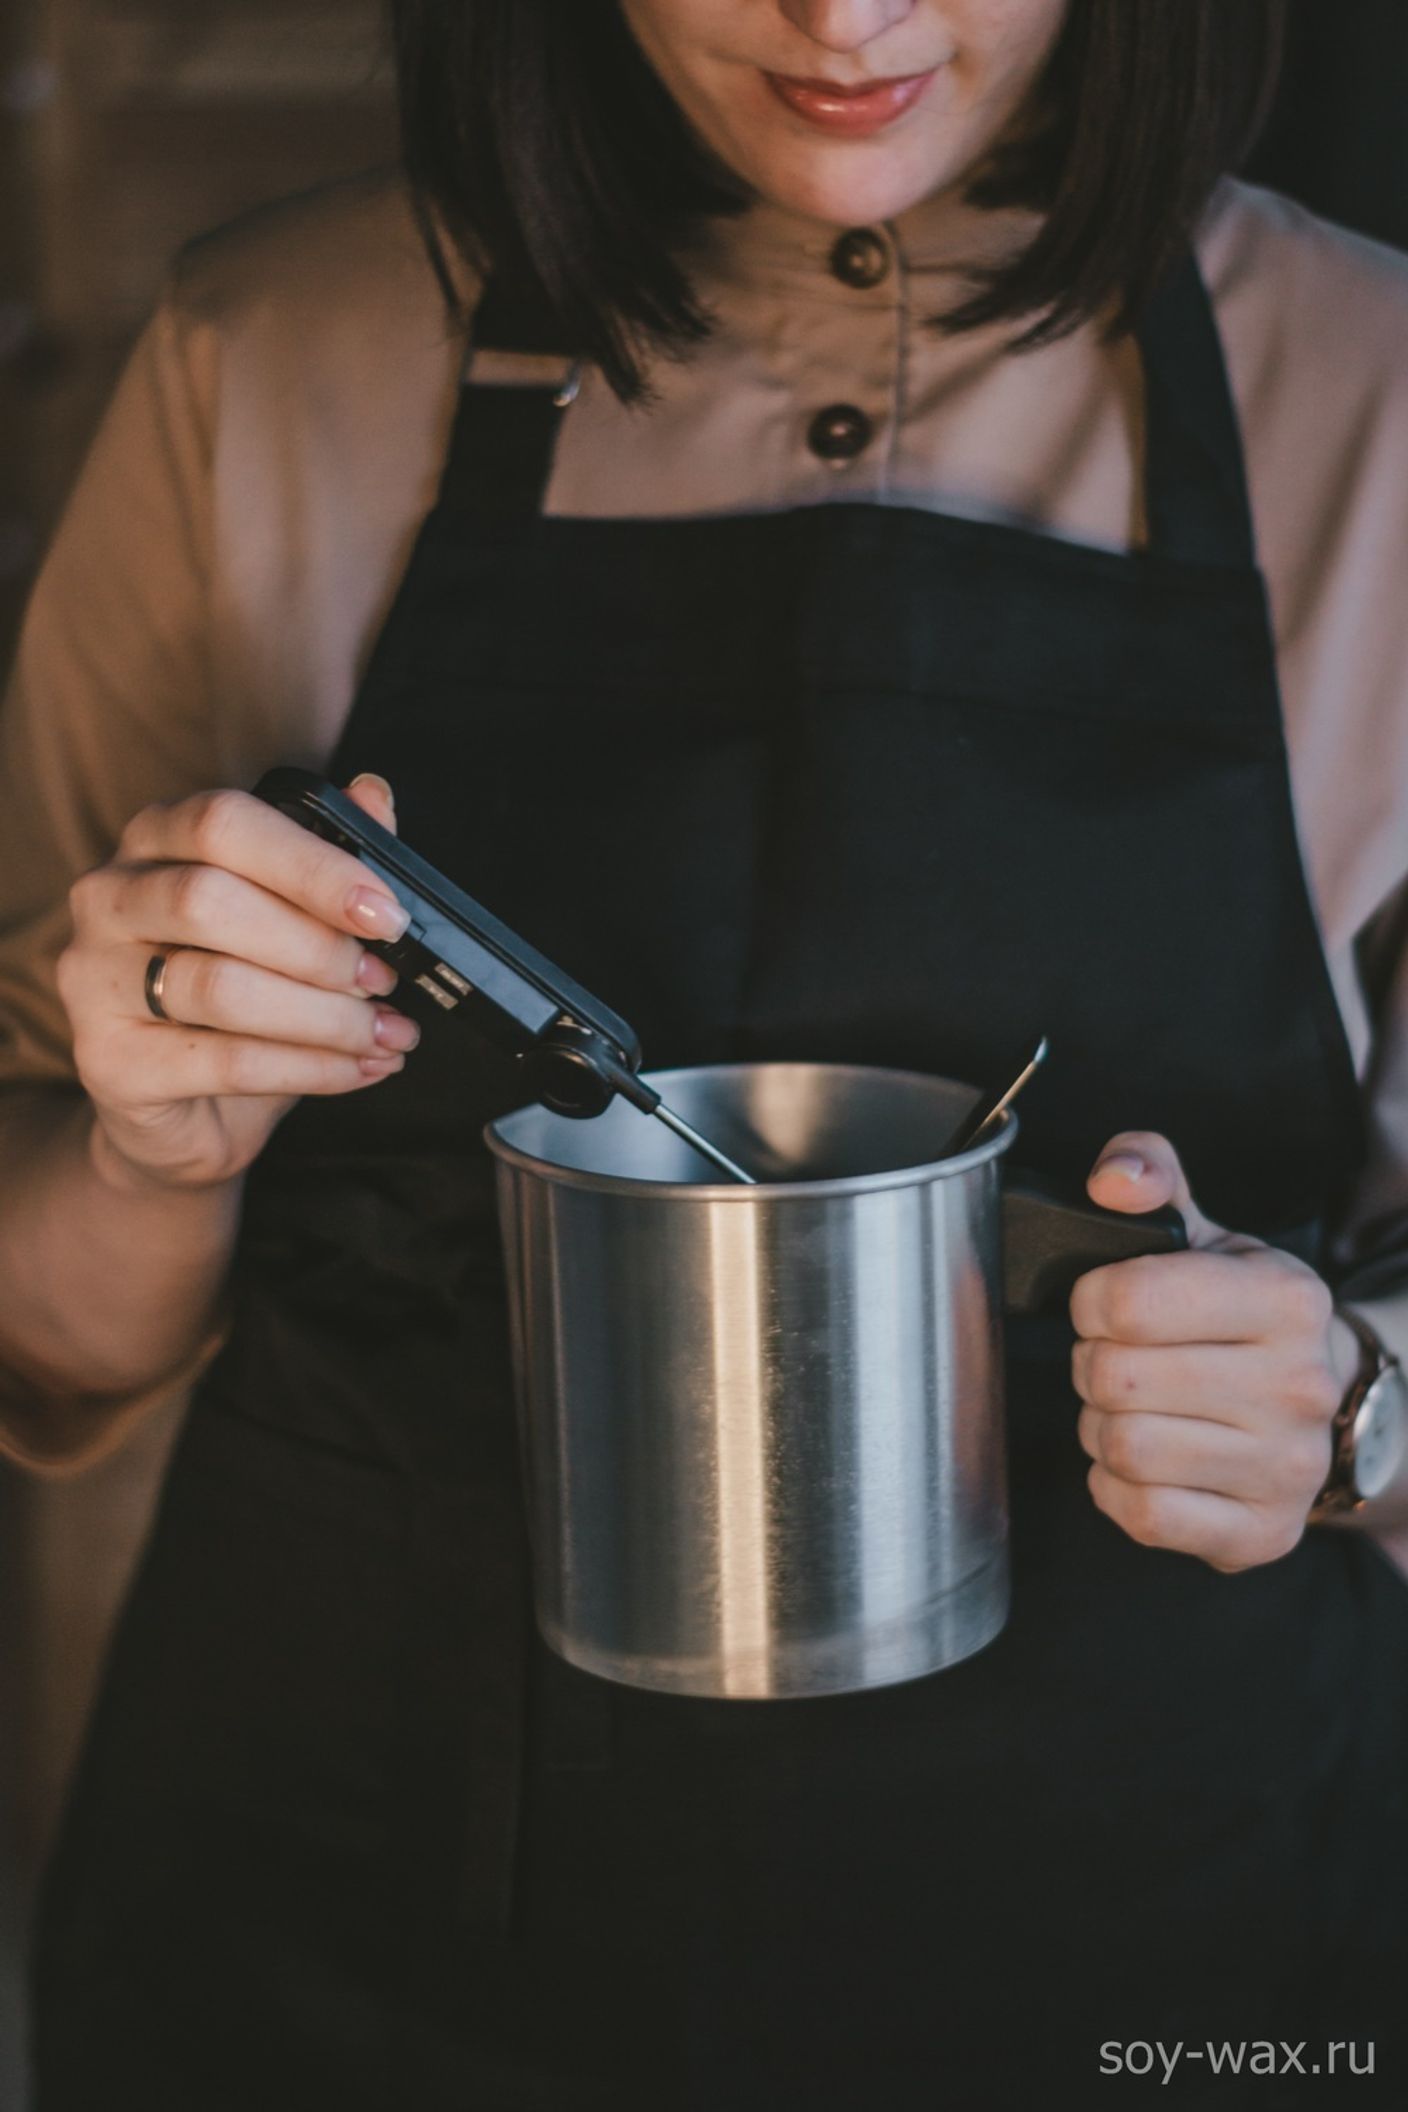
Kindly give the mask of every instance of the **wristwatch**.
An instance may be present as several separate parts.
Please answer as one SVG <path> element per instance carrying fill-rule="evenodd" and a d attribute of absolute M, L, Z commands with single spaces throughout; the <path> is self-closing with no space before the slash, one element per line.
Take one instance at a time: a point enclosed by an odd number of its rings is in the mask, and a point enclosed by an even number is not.
<path fill-rule="evenodd" d="M 1341 1306 L 1337 1311 L 1359 1340 L 1362 1351 L 1360 1369 L 1332 1424 L 1333 1454 L 1329 1475 L 1309 1515 L 1312 1522 L 1353 1513 L 1388 1489 L 1396 1478 L 1408 1447 L 1408 1379 L 1398 1358 L 1389 1351 L 1372 1328 L 1355 1313 Z"/>

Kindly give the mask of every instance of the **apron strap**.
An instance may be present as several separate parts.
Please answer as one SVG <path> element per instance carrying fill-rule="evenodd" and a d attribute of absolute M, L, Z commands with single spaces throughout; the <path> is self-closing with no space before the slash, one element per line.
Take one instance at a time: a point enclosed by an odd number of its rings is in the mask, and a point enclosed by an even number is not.
<path fill-rule="evenodd" d="M 1144 362 L 1146 382 L 1145 480 L 1150 553 L 1179 562 L 1256 569 L 1256 544 L 1240 425 L 1214 309 L 1194 254 L 1189 249 L 1165 279 L 1150 304 L 1137 335 Z"/>
<path fill-rule="evenodd" d="M 441 489 L 441 503 L 482 515 L 534 517 L 541 513 L 552 466 L 562 411 L 576 398 L 581 363 L 560 349 L 560 336 L 540 300 L 503 278 L 490 278 L 476 308 L 461 382 L 460 399 Z M 493 355 L 535 356 L 545 370 L 542 381 L 498 380 Z"/>

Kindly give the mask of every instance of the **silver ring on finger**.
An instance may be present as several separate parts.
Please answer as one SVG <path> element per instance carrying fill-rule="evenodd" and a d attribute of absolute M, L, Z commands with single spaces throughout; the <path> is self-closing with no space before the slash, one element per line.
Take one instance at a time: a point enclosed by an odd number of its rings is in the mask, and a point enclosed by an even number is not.
<path fill-rule="evenodd" d="M 144 993 L 147 1006 L 154 1018 L 165 1023 L 176 1023 L 165 1007 L 164 996 L 164 986 L 167 967 L 174 951 L 179 949 L 153 954 L 147 964 L 144 981 Z"/>

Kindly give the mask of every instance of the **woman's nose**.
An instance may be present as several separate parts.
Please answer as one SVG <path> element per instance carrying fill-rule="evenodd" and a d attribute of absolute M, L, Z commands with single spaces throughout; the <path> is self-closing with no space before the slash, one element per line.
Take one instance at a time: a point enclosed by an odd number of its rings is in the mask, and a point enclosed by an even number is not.
<path fill-rule="evenodd" d="M 834 52 L 845 53 L 858 50 L 913 12 L 917 0 L 780 0 L 781 10 L 790 21 L 813 41 Z"/>

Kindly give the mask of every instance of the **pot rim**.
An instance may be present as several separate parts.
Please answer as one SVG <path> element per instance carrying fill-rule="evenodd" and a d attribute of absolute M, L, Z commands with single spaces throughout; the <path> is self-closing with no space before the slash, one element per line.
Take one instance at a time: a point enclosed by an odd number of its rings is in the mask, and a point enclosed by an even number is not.
<path fill-rule="evenodd" d="M 1016 1113 L 1008 1109 L 992 1139 L 951 1156 L 876 1173 L 806 1181 L 759 1181 L 751 1186 L 732 1182 L 666 1182 L 563 1166 L 528 1151 L 500 1134 L 502 1126 L 528 1113 L 552 1113 L 532 1101 L 486 1124 L 483 1140 L 500 1163 L 558 1186 L 643 1199 L 680 1199 L 750 1205 L 777 1200 L 839 1198 L 893 1190 L 961 1176 L 1005 1154 L 1014 1143 L 1020 1127 Z M 977 1092 L 969 1083 L 919 1071 L 845 1063 L 746 1062 L 678 1067 L 640 1074 L 668 1103 L 673 1083 L 702 1076 L 754 1075 L 766 1071 L 822 1072 L 834 1077 L 864 1077 Z M 641 1111 L 641 1120 L 653 1119 Z"/>

